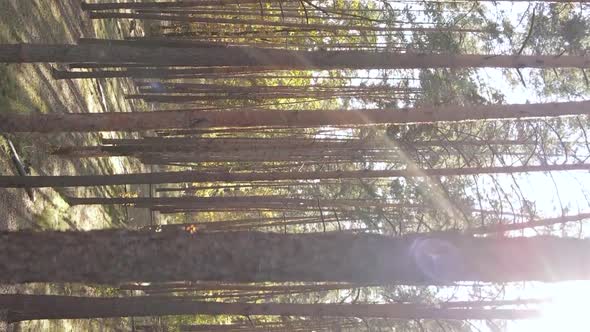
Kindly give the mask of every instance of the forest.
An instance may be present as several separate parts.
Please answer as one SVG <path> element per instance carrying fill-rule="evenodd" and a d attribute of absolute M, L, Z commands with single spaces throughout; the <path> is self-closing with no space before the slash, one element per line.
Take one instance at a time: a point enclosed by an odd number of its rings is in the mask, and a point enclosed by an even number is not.
<path fill-rule="evenodd" d="M 0 331 L 263 332 L 462 332 L 587 331 L 587 300 L 590 296 L 590 239 L 585 222 L 590 220 L 590 78 L 590 8 L 586 0 L 315 0 L 0 0 Z"/>

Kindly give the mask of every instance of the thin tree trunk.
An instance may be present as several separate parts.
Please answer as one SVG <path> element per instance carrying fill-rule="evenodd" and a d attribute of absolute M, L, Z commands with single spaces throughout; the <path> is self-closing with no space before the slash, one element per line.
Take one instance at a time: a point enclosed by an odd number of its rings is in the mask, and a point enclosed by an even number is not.
<path fill-rule="evenodd" d="M 180 332 L 193 332 L 197 331 L 206 332 L 218 331 L 231 332 L 290 332 L 329 331 L 337 331 L 344 328 L 352 328 L 357 326 L 364 325 L 362 321 L 358 320 L 331 319 L 324 318 L 320 319 L 314 319 L 262 322 L 243 323 L 220 325 L 179 325 Z"/>
<path fill-rule="evenodd" d="M 52 69 L 52 77 L 57 80 L 64 79 L 110 78 L 121 78 L 126 77 L 146 79 L 151 78 L 224 78 L 224 74 L 231 73 L 236 73 L 244 75 L 264 73 L 270 70 L 258 69 L 254 67 L 206 67 L 204 68 L 128 68 L 121 70 L 80 71 L 64 71 L 56 69 Z M 240 77 L 235 75 L 231 77 Z"/>
<path fill-rule="evenodd" d="M 253 291 L 247 292 L 243 291 L 225 292 L 210 292 L 206 294 L 196 294 L 185 295 L 196 301 L 207 300 L 215 300 L 219 301 L 223 299 L 232 299 L 241 302 L 257 300 L 265 300 L 277 297 L 278 296 L 289 296 L 314 293 L 330 291 L 328 290 L 319 290 L 307 289 L 305 290 L 296 290 L 274 291 Z M 144 293 L 151 295 L 168 295 L 172 296 L 176 293 L 194 293 L 194 291 L 189 288 L 180 288 L 176 289 L 172 289 L 151 291 L 147 291 Z"/>
<path fill-rule="evenodd" d="M 220 6 L 221 7 L 227 5 L 236 5 L 253 4 L 279 2 L 276 0 L 184 0 L 182 1 L 145 2 L 117 2 L 93 3 L 81 2 L 82 9 L 87 11 L 96 10 L 127 9 L 152 9 L 175 8 L 198 7 Z M 289 2 L 295 0 L 280 0 L 283 2 Z"/>
<path fill-rule="evenodd" d="M 363 87 L 339 86 L 309 85 L 287 86 L 258 85 L 246 86 L 232 86 L 217 84 L 185 83 L 161 83 L 157 89 L 147 85 L 139 90 L 157 90 L 157 92 L 165 91 L 184 92 L 240 92 L 244 93 L 261 92 L 291 92 L 295 91 L 303 93 L 311 91 L 345 91 L 358 93 L 367 92 L 383 92 L 406 91 L 418 91 L 421 89 L 413 88 L 403 88 L 387 85 L 375 85 Z"/>
<path fill-rule="evenodd" d="M 141 99 L 147 102 L 176 104 L 202 102 L 230 101 L 253 102 L 266 102 L 273 101 L 277 99 L 299 99 L 322 98 L 353 98 L 359 100 L 375 100 L 379 99 L 384 100 L 417 100 L 413 98 L 404 97 L 404 94 L 374 94 L 361 96 L 353 93 L 346 92 L 342 93 L 334 92 L 307 92 L 309 93 L 259 94 L 243 94 L 239 93 L 235 94 L 215 94 L 211 93 L 191 94 L 175 95 L 153 94 L 127 95 L 124 97 L 127 99 Z"/>
<path fill-rule="evenodd" d="M 263 295 L 268 294 L 276 294 L 280 293 L 285 294 L 292 294 L 304 292 L 325 292 L 333 290 L 355 289 L 355 286 L 351 284 L 341 284 L 336 284 L 317 285 L 311 286 L 307 285 L 299 286 L 254 286 L 246 287 L 249 285 L 235 285 L 240 288 L 232 291 L 234 293 L 226 293 L 227 289 L 220 292 L 219 288 L 210 287 L 208 293 L 215 292 L 214 296 L 220 295 L 224 296 L 227 294 L 259 293 Z M 150 294 L 154 294 L 166 292 L 191 292 L 204 291 L 203 286 L 195 286 L 168 288 L 145 289 L 143 291 Z"/>
<path fill-rule="evenodd" d="M 74 197 L 67 197 L 66 200 L 70 205 L 133 205 L 140 207 L 156 208 L 160 206 L 192 208 L 196 209 L 203 208 L 242 206 L 257 208 L 262 207 L 290 207 L 307 208 L 314 210 L 320 207 L 329 208 L 333 208 L 337 207 L 344 208 L 376 207 L 386 209 L 388 208 L 427 209 L 432 207 L 422 204 L 409 204 L 389 203 L 377 200 L 345 199 L 304 199 L 267 196 L 218 197 L 208 197 L 187 196 L 183 197 L 115 197 L 111 198 L 101 197 L 92 197 L 88 198 Z"/>
<path fill-rule="evenodd" d="M 305 186 L 317 186 L 321 184 L 310 182 L 301 182 L 297 181 L 285 182 L 279 182 L 273 181 L 271 182 L 261 182 L 249 183 L 230 185 L 208 186 L 196 186 L 178 187 L 174 187 L 156 188 L 155 191 L 159 193 L 178 192 L 186 192 L 186 193 L 204 190 L 226 190 L 224 189 L 233 190 L 238 190 L 241 188 L 250 188 L 254 189 L 263 188 L 285 188 Z M 322 182 L 322 184 L 330 184 L 328 180 Z M 338 181 L 331 184 L 339 184 L 342 182 Z"/>
<path fill-rule="evenodd" d="M 479 29 L 460 29 L 435 27 L 431 28 L 425 27 L 399 27 L 344 24 L 327 24 L 299 23 L 279 21 L 272 21 L 260 19 L 243 19 L 214 17 L 192 16 L 184 15 L 136 13 L 96 12 L 91 12 L 89 15 L 91 19 L 101 19 L 116 18 L 133 19 L 182 22 L 195 23 L 224 24 L 250 25 L 307 29 L 312 29 L 320 31 L 348 31 L 352 30 L 359 31 L 409 31 L 432 32 L 483 32 Z"/>
<path fill-rule="evenodd" d="M 145 286 L 139 285 L 128 285 L 119 288 L 122 290 L 138 290 L 150 293 L 161 291 L 190 290 L 195 291 L 242 291 L 265 292 L 269 291 L 273 292 L 280 291 L 316 291 L 316 292 L 332 290 L 352 289 L 360 287 L 359 285 L 342 283 L 315 284 L 311 285 L 307 284 L 301 285 L 259 285 L 237 284 L 226 284 L 212 285 L 188 282 L 188 283 L 157 284 Z"/>
<path fill-rule="evenodd" d="M 590 219 L 590 213 L 581 213 L 581 214 L 561 216 L 561 217 L 534 220 L 526 222 L 506 224 L 501 224 L 478 227 L 467 231 L 470 234 L 481 234 L 502 233 L 506 232 L 523 230 L 538 227 L 547 227 L 574 221 L 581 221 L 585 219 Z"/>
<path fill-rule="evenodd" d="M 321 21 L 326 19 L 329 17 L 318 15 L 305 15 L 305 12 L 301 9 L 292 10 L 284 9 L 279 12 L 274 13 L 265 11 L 261 14 L 261 10 L 245 10 L 237 8 L 230 10 L 202 9 L 198 10 L 188 9 L 175 9 L 163 10 L 153 9 L 137 10 L 136 13 L 145 14 L 143 13 L 159 14 L 204 15 L 219 16 L 242 17 L 254 17 L 275 18 L 292 18 L 317 20 Z M 351 17 L 341 16 L 332 16 L 332 19 L 346 22 L 347 21 L 382 23 L 387 23 L 387 21 L 379 19 L 375 19 L 358 15 Z M 429 22 L 419 22 L 401 21 L 397 20 L 389 23 L 414 24 L 426 24 L 433 25 Z M 137 37 L 133 39 L 148 38 L 150 37 Z M 214 37 L 218 37 L 217 35 L 213 35 Z"/>
<path fill-rule="evenodd" d="M 325 331 L 337 331 L 346 328 L 353 328 L 364 324 L 358 321 L 346 321 L 342 320 L 338 321 L 322 319 L 323 320 L 307 320 L 278 322 L 243 324 L 212 325 L 179 325 L 179 332 L 212 332 L 216 331 L 229 332 L 294 332 Z"/>
<path fill-rule="evenodd" d="M 515 300 L 506 300 L 472 301 L 454 301 L 442 302 L 438 304 L 438 307 L 447 308 L 477 308 L 494 307 L 511 306 L 515 306 L 536 305 L 551 302 L 551 299 L 517 299 Z"/>
<path fill-rule="evenodd" d="M 577 115 L 589 115 L 590 101 L 557 103 L 454 107 L 422 107 L 414 109 L 364 110 L 347 111 L 343 110 L 316 111 L 256 110 L 208 111 L 163 111 L 147 112 L 68 114 L 23 114 L 0 112 L 0 132 L 8 133 L 15 132 L 84 132 L 107 131 L 140 131 L 144 130 L 205 127 L 302 127 L 345 126 L 379 124 L 423 123 L 469 121 L 485 119 L 503 119 L 553 117 Z"/>
<path fill-rule="evenodd" d="M 275 181 L 286 180 L 310 180 L 333 179 L 377 178 L 408 177 L 451 176 L 458 176 L 482 174 L 506 174 L 526 172 L 540 172 L 586 170 L 590 169 L 590 164 L 561 164 L 557 165 L 521 166 L 466 168 L 420 169 L 392 170 L 327 171 L 323 172 L 279 172 L 257 173 L 230 173 L 224 172 L 220 173 L 188 171 L 182 172 L 160 172 L 112 175 L 80 176 L 0 176 L 0 188 L 31 188 L 54 187 L 98 186 L 107 185 L 180 183 L 217 182 Z"/>
<path fill-rule="evenodd" d="M 182 224 L 172 224 L 160 225 L 152 227 L 147 227 L 146 230 L 173 231 L 183 230 L 187 228 L 195 228 L 216 229 L 221 230 L 234 227 L 241 226 L 259 225 L 270 224 L 281 222 L 287 223 L 292 222 L 321 221 L 319 217 L 267 217 L 265 218 L 252 218 L 232 220 L 225 220 L 210 222 L 197 222 Z M 337 221 L 333 218 L 323 218 L 328 222 Z M 342 219 L 342 221 L 346 221 L 346 219 Z"/>

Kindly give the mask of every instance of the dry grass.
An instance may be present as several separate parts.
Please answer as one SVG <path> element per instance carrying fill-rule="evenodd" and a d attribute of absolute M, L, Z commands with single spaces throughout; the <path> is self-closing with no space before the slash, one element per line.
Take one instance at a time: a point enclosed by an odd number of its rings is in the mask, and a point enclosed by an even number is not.
<path fill-rule="evenodd" d="M 44 64 L 26 65 L 0 65 L 0 112 L 126 112 L 134 110 L 121 96 L 132 88 L 130 82 L 123 80 L 53 80 L 51 76 L 51 65 Z M 0 230 L 90 229 L 133 226 L 139 223 L 145 223 L 148 215 L 145 211 L 132 211 L 131 218 L 124 207 L 70 207 L 63 199 L 63 195 L 98 196 L 121 196 L 127 191 L 145 191 L 143 187 L 113 188 L 43 189 L 36 191 L 37 201 L 31 202 L 22 190 L 0 189 L 0 211 L 4 212 L 0 220 Z M 0 43 L 34 42 L 39 43 L 73 43 L 80 37 L 110 38 L 119 39 L 126 35 L 129 29 L 126 22 L 104 21 L 90 22 L 80 9 L 78 0 L 0 0 Z M 23 156 L 32 164 L 33 174 L 54 175 L 130 173 L 144 170 L 140 164 L 125 158 L 74 160 L 61 159 L 51 155 L 51 150 L 60 145 L 90 145 L 98 143 L 101 138 L 100 134 L 62 134 L 52 135 L 21 134 L 10 136 Z M 111 331 L 127 325 L 128 320 L 109 320 L 63 321 L 41 321 L 26 323 L 11 327 L 12 330 L 29 331 Z M 17 292 L 43 294 L 102 295 L 109 293 L 110 289 L 70 285 L 0 286 L 0 292 Z M 5 141 L 0 138 L 0 172 L 4 175 L 15 174 L 6 150 Z M 121 134 L 102 133 L 103 137 L 113 137 Z"/>

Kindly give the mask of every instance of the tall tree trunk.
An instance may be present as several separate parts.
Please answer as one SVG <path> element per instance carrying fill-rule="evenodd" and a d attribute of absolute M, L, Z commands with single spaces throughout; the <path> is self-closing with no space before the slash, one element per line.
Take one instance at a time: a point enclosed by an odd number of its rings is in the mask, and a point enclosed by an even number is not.
<path fill-rule="evenodd" d="M 55 150 L 53 154 L 64 155 L 78 155 L 82 156 L 88 153 L 97 153 L 102 152 L 106 155 L 113 154 L 133 154 L 141 152 L 189 152 L 193 151 L 204 152 L 229 152 L 234 153 L 246 150 L 254 151 L 265 150 L 278 150 L 283 151 L 288 150 L 303 151 L 314 150 L 319 151 L 340 149 L 353 150 L 398 150 L 397 146 L 390 140 L 384 140 L 380 142 L 372 142 L 360 140 L 337 141 L 333 140 L 320 140 L 291 138 L 287 139 L 275 138 L 264 139 L 248 138 L 227 139 L 223 138 L 204 139 L 200 138 L 145 138 L 141 140 L 103 140 L 103 146 L 66 146 Z M 463 145 L 454 141 L 440 141 L 440 145 Z M 431 142 L 425 142 L 426 146 L 437 146 L 435 141 Z M 409 143 L 413 146 L 421 146 L 420 141 L 415 144 Z M 481 141 L 484 146 L 485 141 Z"/>
<path fill-rule="evenodd" d="M 186 196 L 184 197 L 115 197 L 111 198 L 99 197 L 90 197 L 86 198 L 74 197 L 67 197 L 66 200 L 70 205 L 133 205 L 137 207 L 150 208 L 157 210 L 161 207 L 167 207 L 189 209 L 194 211 L 203 210 L 208 210 L 218 208 L 249 208 L 260 209 L 285 208 L 306 209 L 312 211 L 321 208 L 339 208 L 344 209 L 367 208 L 375 208 L 388 209 L 392 208 L 419 209 L 430 209 L 433 207 L 423 204 L 409 204 L 392 203 L 376 200 L 348 199 L 309 199 L 287 198 L 278 196 L 253 196 L 231 197 L 208 197 Z"/>
<path fill-rule="evenodd" d="M 179 15 L 169 14 L 131 13 L 101 12 L 93 12 L 89 14 L 91 19 L 121 18 L 130 19 L 169 21 L 195 23 L 224 24 L 232 24 L 279 27 L 284 27 L 306 29 L 313 29 L 319 31 L 348 31 L 352 30 L 357 31 L 409 31 L 432 32 L 484 32 L 479 29 L 461 29 L 434 27 L 430 28 L 421 26 L 415 27 L 397 27 L 372 25 L 344 24 L 325 24 L 301 23 L 278 21 L 272 21 L 261 19 L 244 19 Z"/>
<path fill-rule="evenodd" d="M 128 9 L 153 9 L 176 8 L 197 7 L 201 7 L 233 5 L 256 4 L 278 2 L 278 0 L 185 0 L 181 1 L 173 1 L 151 2 L 116 2 L 94 3 L 81 2 L 82 9 L 87 11 L 94 10 Z M 295 1 L 293 0 L 280 0 L 283 2 Z"/>
<path fill-rule="evenodd" d="M 497 145 L 534 145 L 534 143 L 520 140 L 448 140 L 418 141 L 410 142 L 387 139 L 380 141 L 374 141 L 352 140 L 348 141 L 307 140 L 273 138 L 267 139 L 233 139 L 167 138 L 163 138 L 136 140 L 103 140 L 104 146 L 62 146 L 53 151 L 52 154 L 70 158 L 86 158 L 120 156 L 134 156 L 143 160 L 163 160 L 180 162 L 231 161 L 256 161 L 267 162 L 279 160 L 288 160 L 310 164 L 308 160 L 315 159 L 320 162 L 325 162 L 327 158 L 332 161 L 363 161 L 378 158 L 385 160 L 396 160 L 400 157 L 390 152 L 408 148 L 414 149 L 435 147 L 439 146 L 460 149 L 468 147 L 487 147 Z"/>
<path fill-rule="evenodd" d="M 502 119 L 567 116 L 572 115 L 586 115 L 590 113 L 590 101 L 577 102 L 553 103 L 457 107 L 423 107 L 412 109 L 369 110 L 347 111 L 343 110 L 315 111 L 242 110 L 220 111 L 173 111 L 73 114 L 21 114 L 0 112 L 0 132 L 83 132 L 106 131 L 140 131 L 144 130 L 205 127 L 308 127 L 414 123 L 450 122 L 489 119 Z"/>
<path fill-rule="evenodd" d="M 280 223 L 290 223 L 294 222 L 301 223 L 309 222 L 316 223 L 321 223 L 322 221 L 320 217 L 268 217 L 264 218 L 254 218 L 231 220 L 225 220 L 210 222 L 199 222 L 180 224 L 174 224 L 160 225 L 146 228 L 146 230 L 150 230 L 154 231 L 158 230 L 163 232 L 168 231 L 177 232 L 175 231 L 191 228 L 199 229 L 199 228 L 220 230 L 237 228 L 242 227 L 248 227 L 262 225 L 274 225 Z M 348 220 L 344 218 L 339 220 L 329 217 L 324 218 L 325 222 L 344 221 Z"/>
<path fill-rule="evenodd" d="M 215 325 L 182 325 L 178 326 L 180 332 L 194 332 L 198 331 L 203 332 L 287 332 L 331 331 L 340 331 L 343 329 L 349 329 L 363 325 L 365 326 L 362 321 L 349 319 L 345 320 L 341 319 L 324 319 L 309 319 L 293 320 L 277 322 L 256 322 L 239 324 Z"/>
<path fill-rule="evenodd" d="M 241 5 L 265 3 L 279 2 L 280 1 L 266 0 L 187 0 L 181 1 L 146 2 L 120 2 L 92 3 L 82 2 L 82 8 L 85 10 L 100 10 L 123 9 L 158 9 L 175 8 L 198 7 L 204 7 L 217 6 L 221 7 L 227 5 Z M 587 0 L 539 0 L 538 2 L 562 3 L 579 2 L 587 2 Z M 529 0 L 494 0 L 496 1 L 529 2 Z M 282 0 L 282 2 L 287 2 L 294 1 L 296 0 Z M 485 0 L 489 2 L 493 0 Z"/>
<path fill-rule="evenodd" d="M 470 309 L 444 309 L 412 304 L 280 304 L 276 303 L 268 304 L 199 302 L 179 297 L 150 297 L 100 298 L 77 297 L 42 295 L 0 295 L 0 307 L 5 313 L 5 320 L 11 323 L 30 320 L 49 319 L 81 319 L 127 317 L 182 315 L 254 315 L 277 316 L 338 317 L 372 317 L 413 320 L 418 319 L 454 320 L 529 319 L 539 316 L 536 310 Z"/>
<path fill-rule="evenodd" d="M 128 68 L 120 70 L 79 71 L 64 71 L 56 69 L 52 69 L 52 77 L 55 79 L 76 79 L 99 78 L 121 78 L 126 77 L 146 79 L 151 78 L 201 78 L 205 79 L 226 78 L 238 78 L 242 77 L 247 78 L 252 74 L 257 74 L 271 71 L 264 69 L 257 70 L 256 67 L 248 67 L 245 69 L 242 67 L 205 67 L 203 68 Z"/>
<path fill-rule="evenodd" d="M 0 176 L 0 188 L 31 188 L 54 187 L 98 186 L 107 185 L 180 183 L 217 182 L 237 182 L 260 181 L 340 179 L 377 178 L 406 177 L 451 176 L 459 176 L 481 174 L 505 174 L 527 172 L 538 172 L 586 170 L 590 169 L 590 164 L 560 164 L 558 165 L 486 167 L 474 168 L 411 169 L 401 170 L 369 170 L 347 171 L 303 172 L 264 172 L 258 173 L 198 172 L 194 171 L 174 172 L 160 172 L 112 175 L 64 176 Z"/>
<path fill-rule="evenodd" d="M 186 283 L 169 283 L 161 284 L 139 285 L 135 284 L 131 285 L 125 285 L 120 287 L 121 290 L 139 290 L 147 293 L 166 292 L 173 292 L 178 290 L 201 291 L 211 292 L 236 291 L 261 292 L 275 292 L 279 291 L 284 292 L 312 291 L 317 292 L 333 290 L 353 289 L 360 286 L 356 284 L 338 283 L 291 285 L 261 285 L 239 284 L 220 284 L 216 285 L 188 282 Z"/>
<path fill-rule="evenodd" d="M 522 238 L 476 238 L 452 233 L 424 234 L 393 238 L 371 234 L 346 234 L 342 233 L 290 235 L 250 232 L 208 233 L 160 233 L 119 230 L 103 230 L 87 232 L 49 232 L 35 233 L 21 232 L 0 234 L 0 282 L 7 283 L 40 282 L 71 282 L 113 284 L 129 282 L 165 282 L 191 280 L 205 280 L 231 282 L 275 282 L 298 281 L 404 284 L 445 284 L 461 281 L 505 282 L 531 280 L 546 281 L 585 280 L 590 278 L 590 240 L 550 237 L 546 236 Z"/>
<path fill-rule="evenodd" d="M 581 221 L 585 219 L 590 219 L 590 213 L 582 213 L 574 215 L 568 215 L 559 217 L 543 219 L 517 223 L 489 225 L 466 230 L 470 234 L 477 234 L 481 235 L 483 234 L 500 233 L 523 230 L 538 227 L 548 227 L 575 221 Z"/>
<path fill-rule="evenodd" d="M 514 55 L 463 55 L 400 53 L 364 51 L 300 51 L 247 47 L 222 47 L 210 48 L 188 47 L 159 47 L 143 46 L 132 42 L 121 41 L 108 44 L 97 44 L 91 43 L 78 45 L 50 44 L 0 44 L 0 62 L 13 63 L 55 62 L 60 63 L 137 63 L 179 66 L 247 66 L 266 67 L 270 69 L 387 69 L 493 67 L 504 68 L 586 68 L 590 67 L 590 58 L 583 56 L 536 56 Z"/>
<path fill-rule="evenodd" d="M 278 322 L 262 323 L 258 322 L 250 324 L 238 324 L 216 325 L 179 325 L 179 332 L 216 332 L 292 332 L 327 331 L 339 331 L 364 325 L 361 321 L 352 321 L 319 319 L 313 320 L 307 319 L 305 320 L 294 320 L 282 322 Z"/>
<path fill-rule="evenodd" d="M 400 156 L 396 153 L 391 151 L 339 150 L 332 151 L 328 150 L 321 151 L 307 150 L 287 150 L 283 151 L 279 150 L 274 151 L 272 150 L 250 151 L 244 150 L 233 154 L 229 153 L 188 152 L 182 153 L 178 152 L 174 153 L 145 153 L 131 154 L 139 159 L 145 164 L 172 163 L 191 163 L 214 162 L 257 162 L 261 163 L 268 162 L 288 162 L 299 163 L 300 168 L 303 164 L 310 165 L 316 163 L 322 163 L 326 164 L 335 163 L 353 163 L 373 161 L 374 162 L 393 162 L 400 161 Z M 104 152 L 99 154 L 89 150 L 90 155 L 78 155 L 78 157 L 107 156 Z M 116 152 L 110 155 L 118 155 Z"/>

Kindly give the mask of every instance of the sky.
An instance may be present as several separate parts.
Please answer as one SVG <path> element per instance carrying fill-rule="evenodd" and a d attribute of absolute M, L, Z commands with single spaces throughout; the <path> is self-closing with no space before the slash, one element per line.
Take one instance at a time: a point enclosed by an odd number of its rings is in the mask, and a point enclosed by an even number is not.
<path fill-rule="evenodd" d="M 508 322 L 506 332 L 553 332 L 557 331 L 570 332 L 586 332 L 589 330 L 587 316 L 588 300 L 590 297 L 590 283 L 585 281 L 576 281 L 572 282 L 565 282 L 548 285 L 530 283 L 525 287 L 520 290 L 510 290 L 511 296 L 526 298 L 550 299 L 550 301 L 540 306 L 542 316 L 537 319 Z"/>
<path fill-rule="evenodd" d="M 590 331 L 586 312 L 590 295 L 590 282 L 582 281 L 547 284 L 539 283 L 530 283 L 508 286 L 506 290 L 506 297 L 512 299 L 523 298 L 549 299 L 553 300 L 540 306 L 543 316 L 536 320 L 507 322 L 506 332 L 552 332 L 560 330 L 570 332 Z M 568 172 L 554 172 L 550 174 L 539 173 L 521 174 L 516 176 L 521 191 L 525 198 L 534 202 L 539 216 L 545 218 L 558 217 L 564 214 L 574 214 L 586 212 L 590 212 L 590 185 L 590 172 L 584 171 L 570 171 Z M 480 69 L 477 74 L 487 85 L 500 91 L 505 95 L 507 104 L 519 104 L 552 101 L 561 101 L 552 97 L 540 99 L 534 90 L 526 87 L 522 84 L 511 85 L 500 69 Z M 529 4 L 523 3 L 498 2 L 494 4 L 485 3 L 486 6 L 495 6 L 495 8 L 490 7 L 490 13 L 501 15 L 510 19 L 515 26 L 523 15 Z M 496 179 L 509 189 L 512 183 L 512 178 L 505 175 L 495 175 Z M 590 236 L 589 227 L 581 227 L 581 233 L 577 233 L 578 228 L 573 229 L 577 232 L 570 236 Z M 491 185 L 489 177 L 480 176 L 481 185 Z M 364 76 L 377 76 L 380 71 L 370 71 L 360 73 Z M 524 19 L 518 30 L 528 29 L 528 19 Z M 483 332 L 490 329 L 484 324 L 476 324 Z M 536 234 L 530 230 L 523 235 L 530 236 Z M 529 71 L 523 68 L 522 73 L 526 77 Z M 358 80 L 351 84 L 356 85 L 362 82 Z"/>
<path fill-rule="evenodd" d="M 553 284 L 529 283 L 518 289 L 514 288 L 507 290 L 507 296 L 514 298 L 550 298 L 551 302 L 541 305 L 542 317 L 534 320 L 507 322 L 507 332 L 551 332 L 555 331 L 580 332 L 590 330 L 587 318 L 587 312 L 590 296 L 590 281 L 577 281 Z M 545 217 L 556 217 L 562 215 L 562 208 L 569 209 L 568 214 L 590 211 L 590 197 L 587 184 L 590 183 L 590 173 L 585 171 L 574 172 L 555 172 L 550 175 L 540 173 L 520 175 L 518 181 L 525 197 L 534 201 L 539 213 Z M 532 90 L 520 85 L 515 86 L 508 83 L 501 70 L 493 69 L 484 69 L 479 71 L 489 85 L 501 91 L 506 97 L 506 102 L 512 104 L 542 102 Z M 497 3 L 498 8 L 504 11 L 514 24 L 522 15 L 528 4 L 524 3 Z M 583 231 L 582 236 L 586 236 L 587 232 Z M 551 98 L 555 101 L 560 100 Z"/>
<path fill-rule="evenodd" d="M 587 319 L 587 310 L 590 299 L 590 282 L 583 281 L 550 284 L 534 283 L 508 286 L 506 293 L 507 298 L 547 298 L 553 301 L 541 305 L 542 317 L 536 320 L 507 322 L 506 332 L 548 332 L 560 331 L 575 332 L 590 331 L 590 323 Z M 518 182 L 524 196 L 528 199 L 534 201 L 538 212 L 541 217 L 557 217 L 562 215 L 564 209 L 570 214 L 590 211 L 590 192 L 589 194 L 590 173 L 586 171 L 576 171 L 574 172 L 554 172 L 550 175 L 541 173 L 522 174 L 517 176 Z M 507 104 L 519 104 L 561 100 L 549 97 L 545 100 L 541 100 L 534 91 L 521 84 L 515 86 L 509 83 L 501 69 L 480 69 L 478 74 L 488 85 L 500 91 L 505 95 Z M 529 5 L 528 3 L 497 2 L 493 4 L 485 3 L 489 8 L 489 12 L 503 16 L 511 20 L 512 24 L 516 26 Z M 497 180 L 508 188 L 513 180 L 507 175 L 496 175 Z M 528 19 L 524 19 L 518 30 L 528 29 Z M 490 330 L 483 324 L 476 324 L 483 331 Z M 482 185 L 486 185 L 489 178 L 481 177 Z M 590 235 L 582 226 L 582 236 Z M 522 70 L 525 77 L 529 71 Z M 532 231 L 525 235 L 535 235 Z"/>

